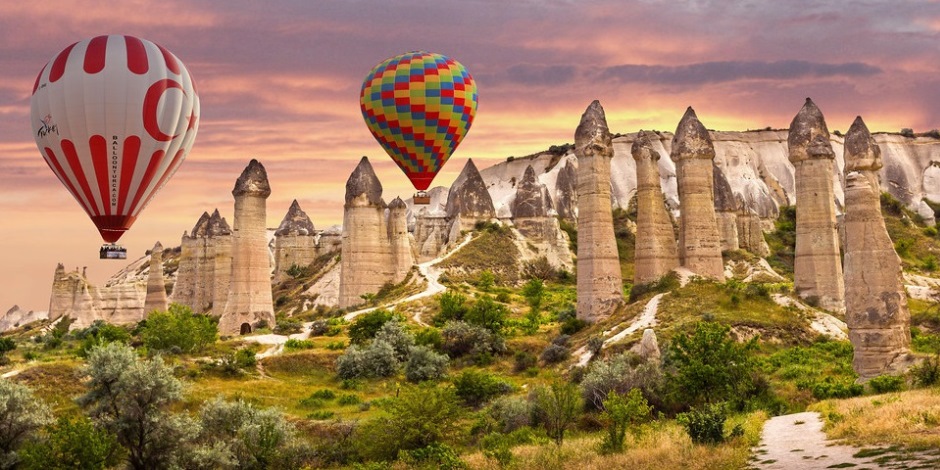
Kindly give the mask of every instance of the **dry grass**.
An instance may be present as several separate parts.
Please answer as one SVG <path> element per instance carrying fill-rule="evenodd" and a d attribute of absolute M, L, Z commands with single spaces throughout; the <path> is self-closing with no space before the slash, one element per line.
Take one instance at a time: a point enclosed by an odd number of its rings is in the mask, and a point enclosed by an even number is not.
<path fill-rule="evenodd" d="M 812 405 L 808 409 L 820 412 L 825 423 L 825 431 L 830 438 L 845 439 L 851 444 L 865 446 L 884 444 L 900 445 L 915 450 L 940 448 L 940 388 L 933 388 L 840 400 L 828 400 Z"/>
<path fill-rule="evenodd" d="M 750 448 L 758 442 L 761 429 L 766 416 L 762 411 L 743 417 L 745 436 L 721 445 L 714 446 L 693 444 L 684 430 L 672 420 L 643 427 L 644 431 L 639 438 L 627 437 L 625 453 L 602 455 L 597 452 L 601 439 L 600 433 L 567 439 L 559 449 L 554 444 L 520 446 L 513 449 L 514 459 L 513 469 L 591 469 L 606 470 L 622 468 L 639 469 L 737 469 L 745 467 L 750 454 Z M 462 456 L 470 469 L 500 469 L 495 461 L 485 458 L 481 452 Z"/>

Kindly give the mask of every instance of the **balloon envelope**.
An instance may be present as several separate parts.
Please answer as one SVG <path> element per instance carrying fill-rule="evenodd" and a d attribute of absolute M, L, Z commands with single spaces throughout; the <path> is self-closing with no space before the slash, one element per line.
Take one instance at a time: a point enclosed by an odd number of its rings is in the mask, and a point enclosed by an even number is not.
<path fill-rule="evenodd" d="M 181 61 L 165 48 L 146 40 L 130 36 L 112 35 L 92 38 L 68 46 L 45 65 L 35 80 L 31 102 L 31 122 L 37 146 L 49 167 L 91 218 L 105 241 L 113 244 L 127 231 L 152 198 L 176 171 L 192 147 L 198 128 L 200 106 L 193 79 Z"/>
<path fill-rule="evenodd" d="M 438 172 L 468 132 L 477 108 L 478 96 L 475 82 L 464 66 L 456 61 L 440 54 L 419 51 L 404 54 L 387 59 L 372 69 L 363 82 L 360 95 L 361 112 L 371 133 L 409 178 L 417 190 L 426 190 Z"/>

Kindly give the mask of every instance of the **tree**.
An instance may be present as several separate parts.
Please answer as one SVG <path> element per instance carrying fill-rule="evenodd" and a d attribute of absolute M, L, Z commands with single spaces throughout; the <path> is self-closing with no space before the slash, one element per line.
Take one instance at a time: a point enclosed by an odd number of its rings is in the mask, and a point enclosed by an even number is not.
<path fill-rule="evenodd" d="M 396 357 L 399 362 L 406 362 L 409 357 L 411 349 L 415 343 L 415 339 L 413 335 L 405 329 L 401 322 L 395 320 L 384 323 L 375 336 L 375 341 L 385 341 L 392 346 L 395 351 Z"/>
<path fill-rule="evenodd" d="M 464 317 L 464 320 L 468 323 L 481 326 L 495 333 L 499 333 L 508 314 L 508 310 L 506 306 L 497 302 L 489 295 L 482 295 L 473 305 Z"/>
<path fill-rule="evenodd" d="M 16 465 L 18 460 L 17 449 L 34 436 L 37 431 L 52 421 L 52 417 L 49 409 L 42 401 L 35 397 L 28 387 L 0 378 L 0 469 L 12 468 Z"/>
<path fill-rule="evenodd" d="M 730 327 L 711 322 L 699 322 L 691 335 L 680 334 L 672 341 L 667 358 L 671 386 L 678 399 L 687 404 L 694 405 L 717 403 L 729 400 L 744 400 L 754 392 L 753 374 L 757 371 L 750 354 L 756 347 L 756 338 L 746 343 L 738 343 L 729 336 Z"/>
<path fill-rule="evenodd" d="M 453 387 L 444 387 L 428 382 L 414 386 L 403 386 L 399 396 L 390 400 L 385 407 L 383 416 L 365 422 L 357 432 L 358 448 L 364 457 L 379 460 L 393 460 L 398 456 L 399 452 L 426 448 L 433 445 L 447 442 L 455 437 L 460 430 L 460 419 L 464 416 Z"/>
<path fill-rule="evenodd" d="M 377 309 L 370 312 L 358 316 L 348 328 L 348 333 L 351 343 L 356 344 L 363 344 L 375 337 L 384 324 L 390 321 L 394 318 L 392 313 L 384 309 Z"/>
<path fill-rule="evenodd" d="M 197 352 L 217 340 L 218 334 L 216 321 L 207 315 L 194 314 L 189 307 L 178 304 L 171 304 L 166 312 L 155 311 L 150 314 L 145 321 L 141 331 L 141 336 L 145 345 L 152 351 L 164 351 L 188 353 Z"/>
<path fill-rule="evenodd" d="M 10 362 L 6 357 L 5 354 L 10 351 L 16 349 L 16 345 L 12 338 L 0 338 L 0 365 L 4 365 Z"/>
<path fill-rule="evenodd" d="M 173 376 L 172 368 L 166 365 L 159 356 L 149 360 L 138 360 L 132 348 L 122 343 L 111 343 L 91 350 L 88 357 L 88 364 L 81 372 L 88 380 L 88 392 L 77 401 L 88 410 L 95 422 L 116 436 L 117 441 L 128 450 L 127 460 L 131 468 L 140 470 L 172 466 L 187 450 L 185 445 L 196 433 L 195 424 L 183 417 L 171 414 L 167 409 L 182 398 L 182 383 Z"/>
<path fill-rule="evenodd" d="M 112 325 L 101 320 L 97 320 L 90 326 L 78 335 L 82 341 L 79 352 L 80 357 L 87 357 L 89 351 L 94 347 L 118 341 L 128 343 L 131 341 L 132 335 L 126 330 L 118 326 Z"/>
<path fill-rule="evenodd" d="M 534 406 L 539 421 L 544 428 L 549 437 L 553 438 L 558 446 L 562 444 L 565 432 L 574 424 L 582 407 L 582 402 L 577 387 L 572 384 L 564 382 L 554 382 L 548 387 L 541 387 L 535 390 L 534 397 Z"/>
<path fill-rule="evenodd" d="M 405 367 L 405 375 L 408 380 L 415 383 L 431 380 L 436 380 L 442 378 L 446 371 L 448 363 L 448 358 L 446 355 L 437 353 L 425 346 L 413 346 L 410 351 L 410 355 Z"/>
<path fill-rule="evenodd" d="M 650 417 L 651 409 L 639 388 L 634 388 L 624 395 L 611 390 L 603 403 L 604 410 L 601 417 L 606 423 L 608 433 L 601 446 L 602 450 L 608 452 L 622 452 L 625 438 L 628 427 L 639 423 Z"/>
<path fill-rule="evenodd" d="M 433 320 L 434 324 L 438 326 L 443 326 L 447 321 L 456 320 L 462 320 L 467 312 L 466 302 L 467 300 L 465 296 L 457 292 L 451 291 L 446 291 L 440 295 L 439 300 L 440 313 L 435 316 Z"/>
<path fill-rule="evenodd" d="M 114 435 L 96 427 L 86 416 L 61 416 L 55 424 L 47 427 L 44 438 L 29 442 L 21 449 L 22 468 L 29 470 L 107 469 L 116 466 L 123 457 L 123 453 Z"/>
<path fill-rule="evenodd" d="M 543 281 L 540 279 L 532 278 L 523 286 L 522 293 L 530 307 L 532 311 L 537 312 L 539 311 L 544 297 L 545 289 Z"/>

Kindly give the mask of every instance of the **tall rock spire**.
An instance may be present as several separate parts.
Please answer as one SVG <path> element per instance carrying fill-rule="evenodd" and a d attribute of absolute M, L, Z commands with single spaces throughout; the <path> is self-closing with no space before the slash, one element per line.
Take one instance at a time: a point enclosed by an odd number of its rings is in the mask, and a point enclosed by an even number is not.
<path fill-rule="evenodd" d="M 387 235 L 389 240 L 393 270 L 392 282 L 397 283 L 402 282 L 415 264 L 415 258 L 410 237 L 407 226 L 407 206 L 401 198 L 396 197 L 388 206 L 388 212 Z"/>
<path fill-rule="evenodd" d="M 796 241 L 794 267 L 794 286 L 798 295 L 805 299 L 813 299 L 820 307 L 836 312 L 844 312 L 844 285 L 837 230 L 833 183 L 834 152 L 829 140 L 829 133 L 822 112 L 808 97 L 806 102 L 791 123 L 788 138 L 789 159 L 795 168 L 796 200 Z"/>
<path fill-rule="evenodd" d="M 708 131 L 697 117 L 693 109 L 689 107 L 680 121 L 673 139 L 671 158 L 676 164 L 677 185 L 680 204 L 679 257 L 681 265 L 701 276 L 719 280 L 724 278 L 720 237 L 717 225 L 714 201 L 714 175 L 713 162 L 715 155 L 715 149 Z"/>
<path fill-rule="evenodd" d="M 887 231 L 880 208 L 880 194 L 877 172 L 882 166 L 880 151 L 862 120 L 858 116 L 845 136 L 845 163 L 846 183 L 844 224 L 845 228 L 845 289 L 846 321 L 854 351 L 853 368 L 861 377 L 866 378 L 900 371 L 909 355 L 910 341 L 910 315 L 903 286 L 901 264 Z"/>
<path fill-rule="evenodd" d="M 657 280 L 679 265 L 677 250 L 673 226 L 665 207 L 660 180 L 659 165 L 660 154 L 653 148 L 651 139 L 659 137 L 654 133 L 641 130 L 632 144 L 631 152 L 636 164 L 637 192 L 637 227 L 635 257 L 635 271 L 634 284 L 646 284 Z"/>
<path fill-rule="evenodd" d="M 294 200 L 288 210 L 275 233 L 275 282 L 280 282 L 289 278 L 291 269 L 304 268 L 310 265 L 317 257 L 316 235 L 313 223 L 305 212 L 301 208 L 297 200 Z"/>
<path fill-rule="evenodd" d="M 382 197 L 382 186 L 367 158 L 363 157 L 347 181 L 345 198 L 339 293 L 338 303 L 342 309 L 363 303 L 363 295 L 377 293 L 380 288 L 394 276 L 385 213 L 386 205 Z"/>
<path fill-rule="evenodd" d="M 253 158 L 235 183 L 232 193 L 235 199 L 234 212 L 232 273 L 228 296 L 219 324 L 219 332 L 224 335 L 244 334 L 252 331 L 263 322 L 272 328 L 275 324 L 271 284 L 271 266 L 266 231 L 266 199 L 271 193 L 266 171 L 261 163 Z"/>
<path fill-rule="evenodd" d="M 459 234 L 460 231 L 473 229 L 477 222 L 490 220 L 496 218 L 496 212 L 494 204 L 483 179 L 472 159 L 468 159 L 463 169 L 454 182 L 449 190 L 445 210 L 446 216 L 450 225 L 449 230 L 450 234 Z M 448 242 L 453 243 L 457 241 L 455 236 L 450 236 Z"/>
<path fill-rule="evenodd" d="M 608 316 L 623 302 L 621 270 L 614 232 L 611 203 L 610 167 L 613 154 L 612 138 L 607 125 L 604 110 L 596 99 L 586 109 L 575 132 L 575 152 L 578 159 L 577 191 L 578 195 L 578 208 L 577 297 L 577 317 L 593 323 Z"/>
<path fill-rule="evenodd" d="M 162 257 L 163 247 L 158 240 L 151 251 L 146 295 L 143 314 L 145 317 L 154 311 L 166 311 L 168 305 Z"/>

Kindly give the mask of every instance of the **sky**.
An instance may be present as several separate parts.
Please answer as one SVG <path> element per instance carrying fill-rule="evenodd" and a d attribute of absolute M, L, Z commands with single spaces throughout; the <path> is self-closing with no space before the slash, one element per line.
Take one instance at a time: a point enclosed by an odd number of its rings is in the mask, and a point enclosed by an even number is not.
<path fill-rule="evenodd" d="M 369 156 L 385 189 L 385 201 L 414 192 L 408 181 L 369 134 L 358 107 L 360 83 L 373 66 L 387 58 L 412 50 L 439 52 L 462 62 L 478 83 L 479 106 L 471 131 L 434 182 L 449 186 L 469 157 L 483 168 L 511 156 L 527 155 L 571 141 L 581 114 L 594 98 L 603 103 L 611 132 L 634 132 L 640 129 L 674 130 L 686 107 L 691 105 L 708 128 L 719 130 L 786 128 L 806 97 L 812 97 L 826 115 L 830 129 L 846 130 L 856 115 L 862 115 L 873 131 L 896 131 L 908 127 L 920 132 L 940 127 L 940 1 L 921 1 L 513 0 L 302 0 L 262 2 L 246 0 L 148 1 L 47 0 L 42 2 L 0 2 L 0 268 L 0 313 L 18 303 L 23 309 L 47 310 L 54 269 L 59 261 L 69 269 L 86 266 L 90 281 L 101 284 L 124 264 L 96 259 L 100 240 L 94 225 L 40 157 L 31 133 L 29 101 L 32 86 L 41 68 L 69 43 L 104 34 L 128 34 L 148 39 L 169 49 L 185 63 L 197 82 L 202 114 L 194 147 L 182 166 L 121 241 L 135 259 L 157 242 L 174 247 L 203 211 L 217 209 L 232 222 L 232 185 L 252 157 L 265 165 L 273 192 L 268 200 L 267 226 L 276 226 L 296 198 L 319 229 L 341 222 L 345 180 L 363 155 Z"/>

